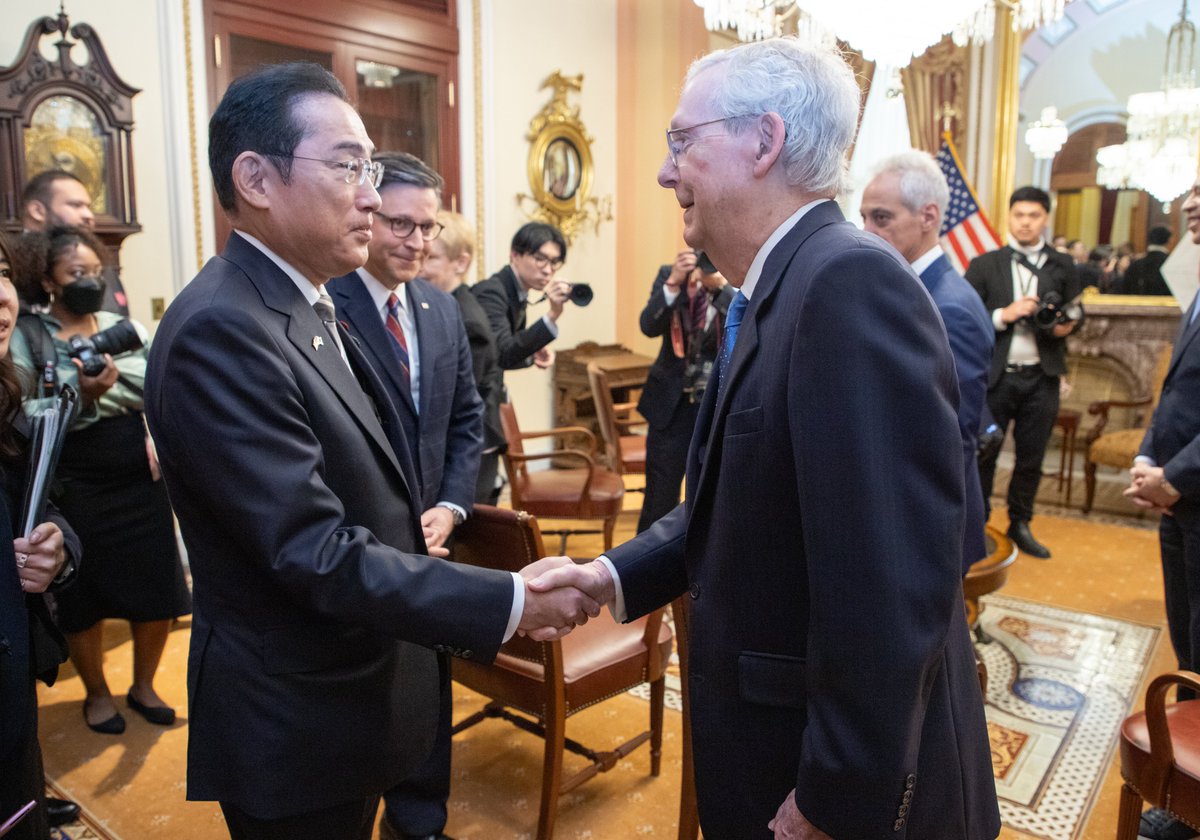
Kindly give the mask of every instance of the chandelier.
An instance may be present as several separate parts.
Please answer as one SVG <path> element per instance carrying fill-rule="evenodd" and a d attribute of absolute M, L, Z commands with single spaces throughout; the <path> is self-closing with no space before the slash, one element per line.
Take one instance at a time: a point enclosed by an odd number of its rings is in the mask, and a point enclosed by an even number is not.
<path fill-rule="evenodd" d="M 706 27 L 713 31 L 735 29 L 740 40 L 754 40 L 780 34 L 785 20 L 795 12 L 797 33 L 806 40 L 829 44 L 838 38 L 861 52 L 867 59 L 902 68 L 949 32 L 959 46 L 984 43 L 991 39 L 995 24 L 995 3 L 1000 2 L 1012 9 L 1014 31 L 1033 28 L 1058 20 L 1063 14 L 1066 0 L 924 0 L 919 11 L 898 15 L 894 0 L 694 0 L 704 11 Z"/>
<path fill-rule="evenodd" d="M 1064 122 L 1057 118 L 1057 110 L 1053 105 L 1043 108 L 1039 120 L 1033 122 L 1027 130 L 1024 138 L 1035 159 L 1053 159 L 1068 138 L 1068 131 Z"/>
<path fill-rule="evenodd" d="M 1168 37 L 1162 90 L 1132 94 L 1128 101 L 1127 139 L 1125 143 L 1101 148 L 1097 151 L 1098 182 L 1107 188 L 1118 189 L 1129 187 L 1144 189 L 1164 204 L 1167 213 L 1171 201 L 1188 190 L 1195 178 L 1197 159 L 1200 148 L 1200 88 L 1196 87 L 1195 54 L 1196 28 L 1186 17 L 1187 3 L 1183 0 L 1179 19 L 1171 28 Z"/>

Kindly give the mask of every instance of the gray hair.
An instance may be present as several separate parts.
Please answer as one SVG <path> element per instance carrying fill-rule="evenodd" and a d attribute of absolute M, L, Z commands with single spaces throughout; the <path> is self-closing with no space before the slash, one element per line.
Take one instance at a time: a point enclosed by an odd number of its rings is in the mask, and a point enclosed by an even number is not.
<path fill-rule="evenodd" d="M 699 73 L 718 65 L 726 65 L 726 70 L 715 90 L 713 102 L 717 112 L 727 117 L 774 112 L 782 118 L 786 132 L 781 158 L 789 183 L 813 194 L 838 194 L 848 186 L 846 154 L 856 134 L 861 96 L 853 72 L 839 51 L 808 45 L 791 36 L 749 43 L 705 55 L 691 65 L 685 79 L 685 88 Z M 752 122 L 749 118 L 729 120 L 727 129 L 734 134 L 743 133 Z"/>
<path fill-rule="evenodd" d="M 443 177 L 417 157 L 409 153 L 394 151 L 383 151 L 373 154 L 373 161 L 384 165 L 384 175 L 379 187 L 380 190 L 390 185 L 397 184 L 434 190 L 440 201 L 444 184 Z"/>
<path fill-rule="evenodd" d="M 937 205 L 939 226 L 949 203 L 949 188 L 945 176 L 929 153 L 913 149 L 885 158 L 874 167 L 872 178 L 891 173 L 898 173 L 901 202 L 910 212 L 917 213 L 930 203 Z"/>

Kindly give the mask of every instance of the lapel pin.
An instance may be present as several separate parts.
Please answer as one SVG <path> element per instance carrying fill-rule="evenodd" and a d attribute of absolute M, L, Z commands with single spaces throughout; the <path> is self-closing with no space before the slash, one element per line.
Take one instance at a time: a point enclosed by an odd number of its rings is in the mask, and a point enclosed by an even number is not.
<path fill-rule="evenodd" d="M 323 339 L 319 336 L 314 336 L 312 340 L 312 345 L 315 352 L 317 350 L 324 345 Z"/>
<path fill-rule="evenodd" d="M 421 302 L 420 306 L 421 306 L 422 309 L 427 310 L 429 309 L 429 304 L 426 302 Z"/>

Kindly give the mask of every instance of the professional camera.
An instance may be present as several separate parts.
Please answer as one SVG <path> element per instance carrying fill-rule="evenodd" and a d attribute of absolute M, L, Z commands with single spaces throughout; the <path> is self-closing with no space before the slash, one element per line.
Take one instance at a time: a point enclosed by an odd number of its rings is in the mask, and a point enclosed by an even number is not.
<path fill-rule="evenodd" d="M 82 374 L 91 377 L 98 376 L 106 367 L 105 354 L 114 356 L 143 347 L 143 341 L 131 321 L 124 320 L 89 337 L 74 335 L 68 339 L 69 355 L 82 361 Z"/>
<path fill-rule="evenodd" d="M 1033 324 L 1037 329 L 1048 332 L 1058 325 L 1073 320 L 1067 313 L 1064 307 L 1061 295 L 1055 291 L 1047 291 L 1042 297 L 1038 307 L 1030 318 Z"/>
<path fill-rule="evenodd" d="M 593 291 L 590 285 L 582 283 L 572 283 L 568 298 L 569 301 L 579 307 L 586 307 L 592 302 L 594 295 Z M 541 303 L 547 300 L 548 296 L 545 294 L 534 303 Z"/>

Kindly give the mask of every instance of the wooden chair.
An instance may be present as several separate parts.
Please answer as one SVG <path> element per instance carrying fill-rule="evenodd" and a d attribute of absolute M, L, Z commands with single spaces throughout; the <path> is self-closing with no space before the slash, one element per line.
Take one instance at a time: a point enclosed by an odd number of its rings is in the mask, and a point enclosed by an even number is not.
<path fill-rule="evenodd" d="M 593 362 L 588 364 L 587 371 L 600 432 L 605 444 L 605 453 L 609 467 L 619 474 L 644 474 L 646 461 L 646 435 L 632 433 L 633 427 L 644 422 L 636 413 L 636 404 L 631 402 L 614 403 L 612 390 L 607 373 Z"/>
<path fill-rule="evenodd" d="M 616 520 L 622 509 L 624 486 L 621 475 L 595 462 L 596 438 L 589 429 L 575 426 L 521 433 L 512 404 L 500 404 L 500 418 L 507 445 L 503 458 L 510 485 L 513 508 L 544 518 L 603 521 L 604 550 L 611 549 Z M 534 454 L 524 452 L 524 441 L 538 438 L 549 438 L 585 441 L 587 449 L 569 448 Z M 553 459 L 568 461 L 579 466 L 562 469 L 528 470 L 527 464 L 532 461 Z M 601 533 L 594 530 L 565 528 L 543 532 L 560 536 L 560 553 L 565 555 L 568 536 L 574 534 Z"/>
<path fill-rule="evenodd" d="M 1120 768 L 1124 783 L 1121 791 L 1117 832 L 1117 840 L 1136 840 L 1143 802 L 1166 810 L 1177 819 L 1200 832 L 1200 699 L 1166 705 L 1166 693 L 1172 685 L 1183 685 L 1200 692 L 1200 675 L 1182 670 L 1160 675 L 1151 682 L 1146 693 L 1145 710 L 1126 717 L 1120 731 Z"/>
<path fill-rule="evenodd" d="M 1152 415 L 1157 405 L 1169 366 L 1173 348 L 1172 344 L 1167 344 L 1160 351 L 1153 374 L 1151 395 L 1141 399 L 1125 401 L 1113 400 L 1093 402 L 1088 408 L 1089 413 L 1099 417 L 1085 439 L 1086 458 L 1084 470 L 1085 478 L 1085 500 L 1082 510 L 1085 514 L 1090 512 L 1094 499 L 1097 465 L 1103 465 L 1125 470 L 1130 468 L 1139 449 Z M 1112 408 L 1144 408 L 1133 428 L 1105 432 Z"/>
<path fill-rule="evenodd" d="M 455 734 L 490 717 L 501 717 L 545 739 L 543 774 L 537 840 L 549 840 L 553 833 L 558 797 L 613 766 L 640 745 L 650 741 L 650 775 L 660 775 L 665 671 L 672 650 L 672 634 L 661 609 L 628 624 L 617 624 L 606 609 L 560 641 L 541 643 L 516 635 L 504 646 L 491 666 L 460 659 L 453 660 L 453 679 L 492 700 L 481 711 L 464 719 L 452 729 Z M 476 504 L 471 517 L 455 531 L 454 561 L 515 572 L 545 555 L 536 519 L 527 513 Z M 650 728 L 609 751 L 594 751 L 565 736 L 565 720 L 574 713 L 646 682 L 651 683 Z M 590 759 L 590 765 L 563 780 L 564 748 Z M 509 712 L 509 706 L 532 717 Z"/>

